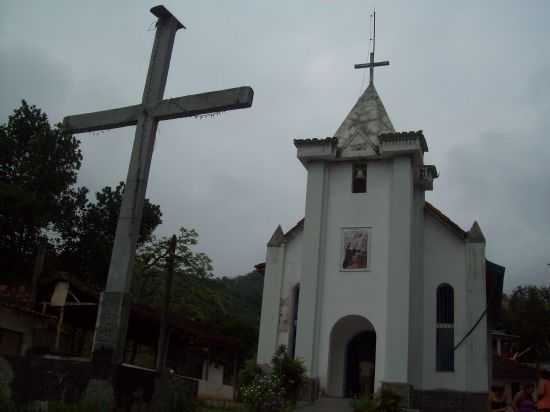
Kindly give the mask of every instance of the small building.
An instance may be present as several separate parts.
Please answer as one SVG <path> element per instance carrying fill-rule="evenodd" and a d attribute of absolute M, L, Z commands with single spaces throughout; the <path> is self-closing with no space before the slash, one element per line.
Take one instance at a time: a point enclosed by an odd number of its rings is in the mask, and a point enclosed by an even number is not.
<path fill-rule="evenodd" d="M 91 360 L 92 344 L 96 320 L 99 291 L 66 273 L 58 273 L 41 279 L 37 295 L 37 304 L 32 306 L 30 293 L 23 288 L 11 288 L 0 285 L 0 356 L 31 356 L 50 360 L 61 359 L 86 363 Z M 218 335 L 212 332 L 208 325 L 186 319 L 172 313 L 168 315 L 169 345 L 166 366 L 176 378 L 184 380 L 194 388 L 195 396 L 203 399 L 234 400 L 240 343 L 238 338 Z M 142 374 L 153 376 L 156 372 L 156 352 L 158 343 L 161 310 L 144 305 L 134 304 L 131 309 L 124 362 L 126 368 L 137 370 Z M 153 393 L 150 387 L 147 392 Z M 144 380 L 153 383 L 151 379 Z"/>

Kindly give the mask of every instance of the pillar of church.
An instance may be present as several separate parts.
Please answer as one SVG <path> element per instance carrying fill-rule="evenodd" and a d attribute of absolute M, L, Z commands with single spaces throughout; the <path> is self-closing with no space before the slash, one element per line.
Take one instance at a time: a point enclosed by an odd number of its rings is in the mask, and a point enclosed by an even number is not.
<path fill-rule="evenodd" d="M 467 234 L 466 243 L 466 324 L 468 329 L 465 333 L 475 326 L 474 330 L 457 351 L 466 350 L 466 391 L 471 392 L 488 392 L 488 370 L 487 329 L 486 314 L 487 308 L 485 278 L 485 238 L 477 222 L 475 222 Z"/>
<path fill-rule="evenodd" d="M 387 292 L 386 351 L 384 381 L 394 383 L 408 383 L 409 379 L 408 369 L 409 363 L 409 329 L 410 315 L 411 247 L 413 196 L 413 179 L 411 159 L 407 157 L 400 157 L 393 160 L 390 196 L 390 224 L 388 286 Z"/>
<path fill-rule="evenodd" d="M 266 268 L 262 300 L 262 308 L 279 308 L 280 304 L 284 270 L 285 248 L 284 235 L 279 225 L 267 245 Z M 279 324 L 279 310 L 262 310 L 261 315 L 257 361 L 258 364 L 266 364 L 270 362 L 277 347 Z"/>
<path fill-rule="evenodd" d="M 301 292 L 297 326 L 296 347 L 296 357 L 303 359 L 308 375 L 315 379 L 318 375 L 318 367 L 317 363 L 319 348 L 319 336 L 321 324 L 321 305 L 320 300 L 322 295 L 323 279 L 322 275 L 323 265 L 323 258 L 325 251 L 325 241 L 324 237 L 326 220 L 325 216 L 326 212 L 327 166 L 324 161 L 315 161 L 307 164 L 308 175 L 307 180 L 306 205 L 306 217 L 304 225 Z"/>
<path fill-rule="evenodd" d="M 424 298 L 424 224 L 425 193 L 424 188 L 415 187 L 414 192 L 413 208 L 411 258 L 410 302 L 410 307 L 409 311 L 410 315 L 409 330 L 410 339 L 409 350 L 409 383 L 415 387 L 421 387 L 424 356 Z"/>

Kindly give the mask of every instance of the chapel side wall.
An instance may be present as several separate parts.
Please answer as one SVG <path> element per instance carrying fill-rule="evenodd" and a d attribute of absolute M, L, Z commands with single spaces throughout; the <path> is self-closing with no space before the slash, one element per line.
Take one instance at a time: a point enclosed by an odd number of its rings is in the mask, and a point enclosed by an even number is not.
<path fill-rule="evenodd" d="M 296 285 L 300 283 L 300 277 L 302 261 L 302 243 L 303 233 L 300 229 L 289 239 L 286 245 L 286 254 L 284 263 L 283 276 L 281 291 L 281 318 L 279 324 L 278 345 L 284 345 L 288 348 L 290 344 L 290 333 L 292 329 L 292 320 L 295 302 L 293 302 L 293 291 Z"/>
<path fill-rule="evenodd" d="M 445 282 L 453 287 L 454 293 L 455 321 L 454 327 L 455 343 L 467 332 L 466 305 L 466 254 L 464 241 L 429 213 L 425 213 L 424 232 L 424 312 L 423 373 L 421 389 L 425 390 L 444 389 L 466 391 L 466 373 L 465 366 L 467 362 L 466 351 L 459 349 L 455 354 L 455 372 L 436 372 L 436 292 L 439 285 Z"/>
<path fill-rule="evenodd" d="M 320 305 L 322 312 L 319 351 L 319 373 L 321 388 L 328 391 L 329 395 L 342 396 L 342 388 L 327 388 L 329 374 L 336 382 L 343 382 L 344 365 L 333 365 L 334 370 L 329 370 L 331 351 L 330 345 L 332 328 L 338 320 L 347 315 L 359 315 L 364 317 L 374 325 L 377 338 L 376 353 L 375 378 L 377 387 L 385 379 L 386 305 L 387 288 L 390 206 L 390 192 L 392 173 L 392 163 L 384 161 L 367 162 L 367 193 L 351 193 L 352 162 L 331 163 L 328 170 L 329 178 L 326 217 L 324 230 L 326 234 L 325 259 L 321 274 L 324 281 Z M 343 227 L 371 227 L 370 270 L 360 272 L 340 272 L 342 239 L 342 231 Z"/>

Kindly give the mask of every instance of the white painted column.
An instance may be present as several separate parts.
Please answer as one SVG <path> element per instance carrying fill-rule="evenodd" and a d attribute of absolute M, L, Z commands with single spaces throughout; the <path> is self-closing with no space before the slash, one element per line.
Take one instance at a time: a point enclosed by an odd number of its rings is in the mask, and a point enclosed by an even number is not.
<path fill-rule="evenodd" d="M 277 346 L 280 310 L 281 290 L 284 273 L 285 247 L 284 236 L 281 227 L 279 226 L 268 243 L 266 261 L 266 272 L 265 270 L 259 337 L 257 360 L 257 364 L 265 364 L 270 363 Z"/>
<path fill-rule="evenodd" d="M 411 271 L 411 243 L 413 200 L 413 180 L 411 159 L 407 157 L 393 159 L 392 170 L 392 176 L 390 196 L 391 211 L 390 216 L 389 260 L 387 301 L 386 342 L 382 343 L 386 345 L 386 355 L 383 381 L 393 383 L 407 383 L 409 379 L 408 369 L 409 365 L 409 351 L 410 293 Z"/>
<path fill-rule="evenodd" d="M 410 341 L 409 350 L 409 383 L 418 388 L 422 387 L 423 358 L 424 338 L 424 219 L 425 193 L 423 189 L 419 188 L 415 188 L 414 193 L 412 223 L 413 230 L 411 236 L 412 240 L 411 251 L 412 249 L 411 261 L 412 267 L 410 285 L 410 313 L 409 336 Z"/>
<path fill-rule="evenodd" d="M 322 258 L 324 241 L 323 237 L 325 221 L 326 207 L 327 164 L 323 162 L 312 162 L 307 165 L 308 171 L 306 201 L 306 209 L 304 227 L 303 243 L 302 272 L 297 328 L 296 347 L 296 357 L 303 360 L 309 376 L 314 378 L 318 376 L 316 360 L 318 356 L 319 346 L 318 342 L 321 323 L 321 315 L 319 306 L 322 269 Z"/>
<path fill-rule="evenodd" d="M 487 307 L 486 297 L 485 268 L 485 239 L 476 221 L 468 233 L 465 246 L 466 260 L 466 331 L 473 327 Z M 488 392 L 488 367 L 489 363 L 488 350 L 487 318 L 485 315 L 473 332 L 463 344 L 463 347 L 456 350 L 466 350 L 466 391 L 471 392 Z"/>

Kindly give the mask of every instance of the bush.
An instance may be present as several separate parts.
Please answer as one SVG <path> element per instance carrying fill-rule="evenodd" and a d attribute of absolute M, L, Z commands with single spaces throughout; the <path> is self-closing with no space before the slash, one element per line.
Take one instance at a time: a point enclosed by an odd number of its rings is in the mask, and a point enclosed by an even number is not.
<path fill-rule="evenodd" d="M 280 346 L 272 359 L 271 371 L 267 372 L 263 370 L 252 361 L 247 362 L 246 367 L 240 372 L 241 388 L 240 394 L 241 398 L 251 412 L 280 412 L 285 411 L 295 405 L 306 379 L 305 373 L 306 371 L 301 361 L 291 358 L 288 354 L 285 347 Z"/>
<path fill-rule="evenodd" d="M 280 346 L 276 352 L 272 360 L 273 369 L 273 373 L 280 378 L 280 385 L 284 388 L 288 401 L 292 404 L 296 403 L 299 397 L 300 392 L 305 383 L 306 378 L 305 374 L 306 370 L 302 362 L 302 361 L 294 359 L 287 353 L 285 346 Z"/>
<path fill-rule="evenodd" d="M 239 383 L 241 387 L 246 387 L 253 383 L 256 378 L 264 373 L 262 369 L 257 365 L 254 359 L 251 359 L 246 362 L 244 367 L 239 373 Z"/>
<path fill-rule="evenodd" d="M 367 396 L 357 399 L 352 400 L 352 408 L 354 412 L 378 412 L 377 405 L 376 401 L 372 398 Z"/>
<path fill-rule="evenodd" d="M 358 399 L 352 401 L 352 407 L 355 412 L 401 412 L 400 403 L 401 399 L 399 395 L 388 389 L 382 389 L 373 398 L 369 397 L 365 397 Z"/>
<path fill-rule="evenodd" d="M 244 402 L 248 407 L 251 412 L 277 412 L 284 411 L 287 406 L 286 393 L 281 384 L 279 377 L 274 374 L 264 374 L 258 376 L 253 383 L 243 388 L 241 393 Z"/>

